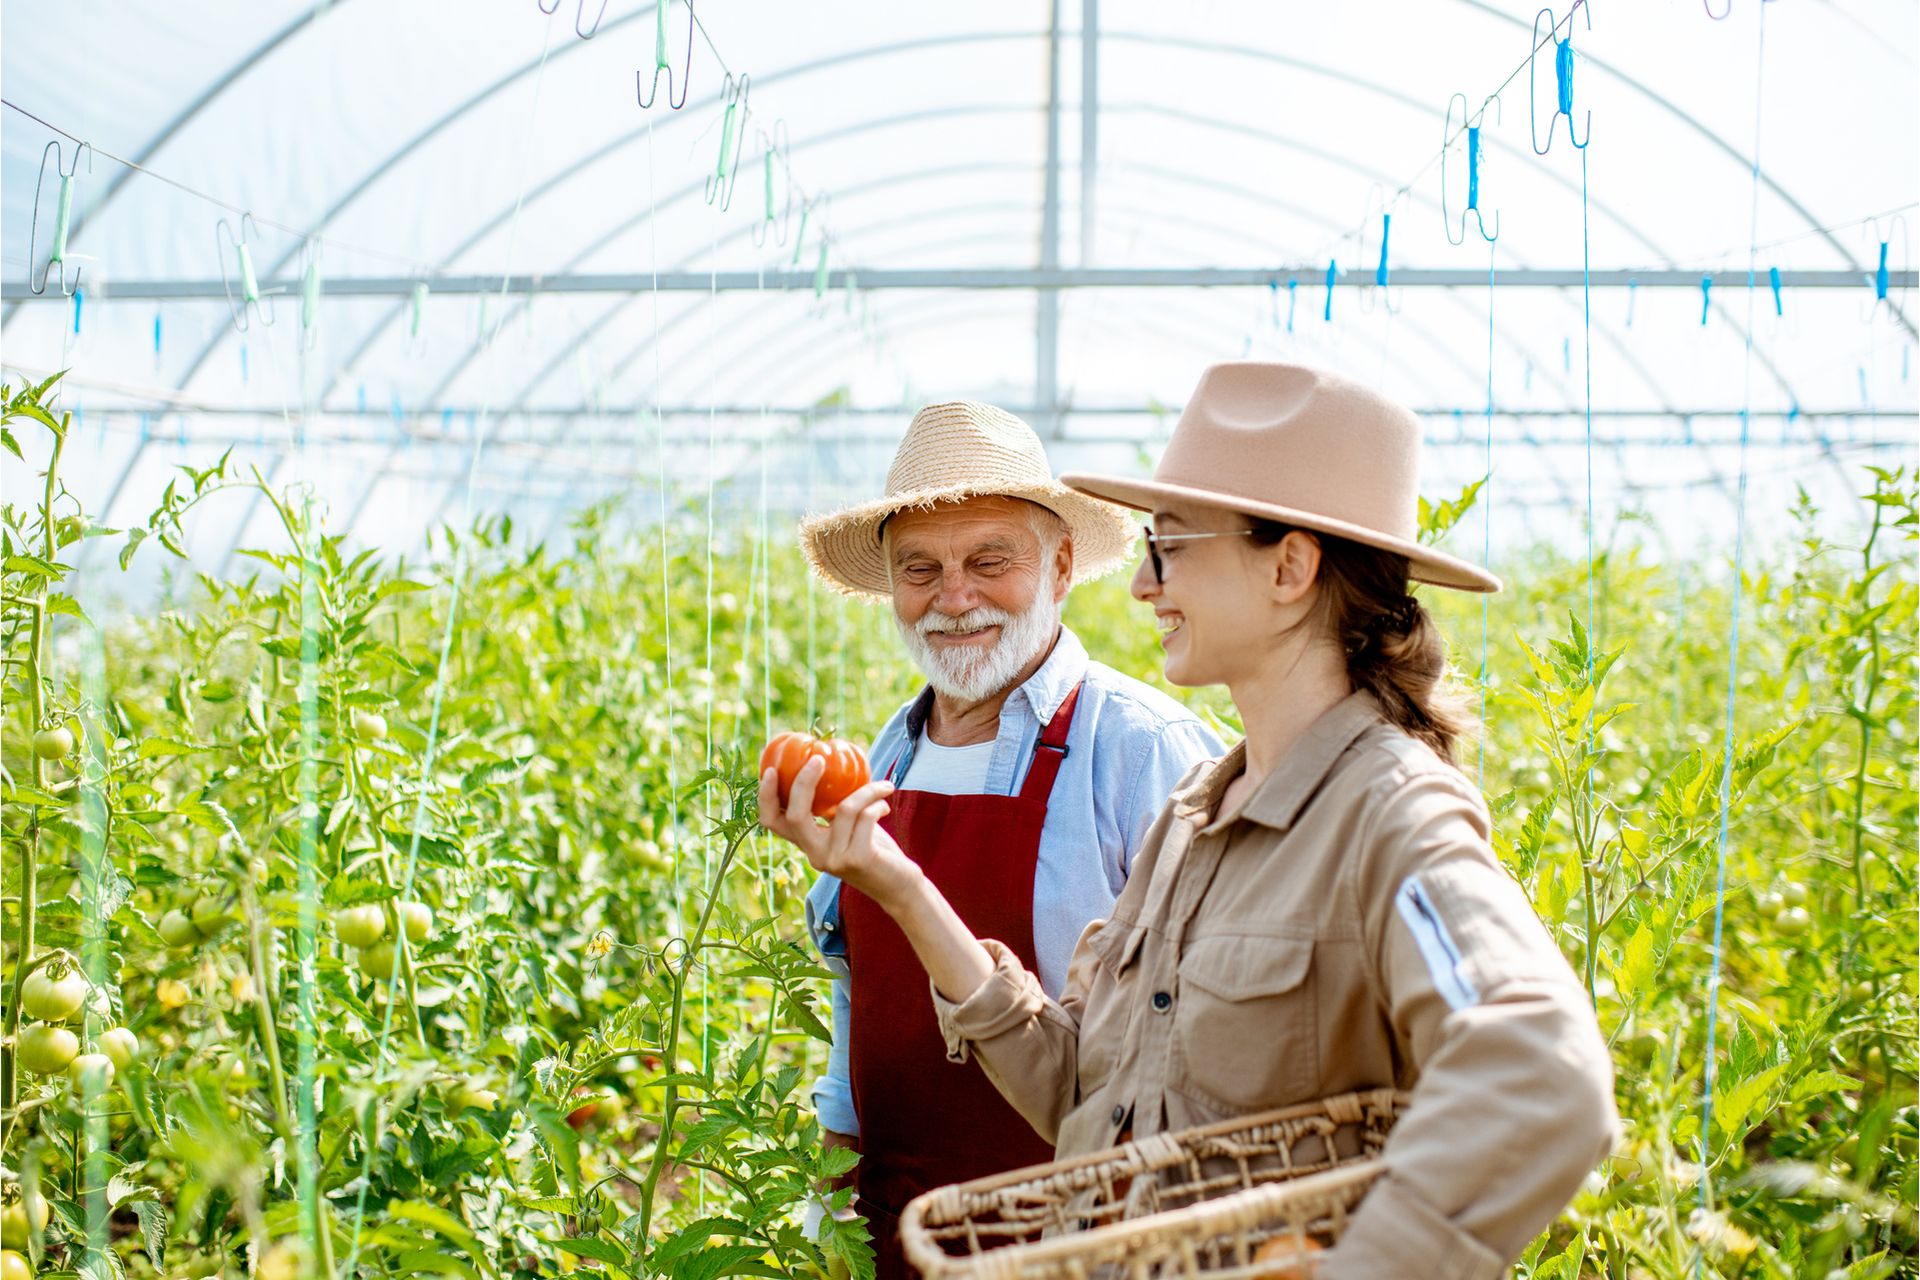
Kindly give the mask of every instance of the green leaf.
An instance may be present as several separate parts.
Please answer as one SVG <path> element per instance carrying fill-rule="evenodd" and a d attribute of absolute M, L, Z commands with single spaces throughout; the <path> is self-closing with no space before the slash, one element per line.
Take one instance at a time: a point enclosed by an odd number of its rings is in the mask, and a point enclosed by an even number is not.
<path fill-rule="evenodd" d="M 555 1241 L 558 1247 L 574 1254 L 612 1265 L 624 1267 L 630 1262 L 628 1252 L 617 1243 L 598 1237 L 570 1237 Z"/>
<path fill-rule="evenodd" d="M 142 740 L 137 752 L 138 758 L 144 760 L 182 756 L 212 750 L 208 746 L 184 741 L 169 736 L 155 736 Z"/>
<path fill-rule="evenodd" d="M 1616 982 L 1622 995 L 1631 996 L 1642 992 L 1655 970 L 1655 934 L 1648 921 L 1642 921 L 1623 949 L 1616 977 Z"/>
<path fill-rule="evenodd" d="M 1862 1085 L 1862 1081 L 1835 1071 L 1823 1069 L 1813 1072 L 1795 1081 L 1788 1094 L 1789 1101 L 1798 1102 L 1814 1096 L 1857 1089 Z"/>

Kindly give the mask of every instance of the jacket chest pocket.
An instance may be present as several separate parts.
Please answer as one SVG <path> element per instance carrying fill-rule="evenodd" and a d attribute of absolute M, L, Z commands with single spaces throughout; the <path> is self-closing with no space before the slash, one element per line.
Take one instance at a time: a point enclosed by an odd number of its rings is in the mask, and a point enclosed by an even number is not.
<path fill-rule="evenodd" d="M 1313 977 L 1314 941 L 1307 937 L 1225 935 L 1189 940 L 1178 965 L 1179 991 L 1173 1007 L 1173 1042 L 1176 1059 L 1173 1087 L 1233 1113 L 1288 1105 L 1317 1098 L 1320 1080 L 1317 1014 Z"/>

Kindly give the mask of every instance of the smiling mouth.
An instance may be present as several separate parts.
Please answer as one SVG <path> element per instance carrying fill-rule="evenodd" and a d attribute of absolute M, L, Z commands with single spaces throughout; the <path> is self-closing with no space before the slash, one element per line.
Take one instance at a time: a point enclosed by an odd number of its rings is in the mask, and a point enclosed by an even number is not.
<path fill-rule="evenodd" d="M 943 631 L 935 631 L 927 633 L 931 640 L 952 644 L 959 644 L 977 641 L 998 630 L 998 624 L 990 625 L 965 632 Z"/>
<path fill-rule="evenodd" d="M 1184 623 L 1184 618 L 1179 615 L 1156 615 L 1156 623 L 1160 632 L 1160 636 L 1163 641 L 1180 631 Z"/>

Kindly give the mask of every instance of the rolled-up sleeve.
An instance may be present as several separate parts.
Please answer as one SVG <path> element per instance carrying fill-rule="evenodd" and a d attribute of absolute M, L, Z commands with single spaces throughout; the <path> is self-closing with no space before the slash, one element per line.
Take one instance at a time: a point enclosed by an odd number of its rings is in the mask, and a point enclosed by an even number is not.
<path fill-rule="evenodd" d="M 989 977 L 964 1001 L 951 1002 L 930 984 L 939 1025 L 951 1062 L 965 1062 L 972 1054 L 1008 1102 L 1048 1141 L 1057 1141 L 1061 1121 L 1077 1102 L 1077 1070 L 1080 1015 L 1097 960 L 1088 943 L 1101 921 L 1087 927 L 1076 946 L 1065 991 L 1058 1003 L 1046 995 L 1038 976 L 1025 969 L 1011 949 L 994 939 L 981 940 L 995 964 Z"/>
<path fill-rule="evenodd" d="M 1386 1169 L 1322 1271 L 1329 1280 L 1416 1274 L 1436 1280 L 1497 1280 L 1526 1244 L 1564 1209 L 1584 1178 L 1611 1150 L 1618 1131 L 1610 1060 L 1585 993 L 1518 886 L 1488 851 L 1485 809 L 1465 781 L 1451 775 L 1417 774 L 1380 799 L 1355 867 L 1368 948 L 1395 1030 L 1419 1072 L 1410 1105 L 1383 1149 Z"/>

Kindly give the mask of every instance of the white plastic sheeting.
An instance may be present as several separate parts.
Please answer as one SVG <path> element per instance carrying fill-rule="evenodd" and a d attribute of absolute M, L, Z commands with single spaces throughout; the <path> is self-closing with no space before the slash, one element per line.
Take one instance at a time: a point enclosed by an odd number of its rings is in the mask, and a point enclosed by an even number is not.
<path fill-rule="evenodd" d="M 686 77 L 687 7 L 667 9 L 669 53 L 684 110 L 637 105 L 654 66 L 654 6 L 610 0 L 590 41 L 597 0 L 543 14 L 534 0 L 346 0 L 216 6 L 14 0 L 4 10 L 4 365 L 17 376 L 70 368 L 64 404 L 82 414 L 71 487 L 111 524 L 140 518 L 177 462 L 205 463 L 227 446 L 283 483 L 313 482 L 357 540 L 401 550 L 471 505 L 552 526 L 582 502 L 629 490 L 655 511 L 663 468 L 669 503 L 756 505 L 792 512 L 875 490 L 913 404 L 968 395 L 1034 411 L 1058 467 L 1145 465 L 1205 363 L 1247 355 L 1323 362 L 1379 383 L 1427 415 L 1429 493 L 1443 497 L 1488 470 L 1490 379 L 1493 540 L 1579 539 L 1590 501 L 1598 524 L 1685 550 L 1731 539 L 1742 409 L 1750 406 L 1750 508 L 1759 534 L 1778 533 L 1795 484 L 1831 502 L 1863 488 L 1858 466 L 1912 458 L 1915 378 L 1908 289 L 1874 297 L 1882 240 L 1894 278 L 1914 268 L 1908 223 L 1920 184 L 1920 17 L 1912 4 L 1771 0 L 1738 0 L 1719 22 L 1696 0 L 1594 0 L 1571 17 L 1580 151 L 1554 109 L 1554 46 L 1530 58 L 1536 9 L 1512 3 L 1062 3 L 1057 120 L 1058 266 L 1270 269 L 1269 282 L 1235 288 L 1073 288 L 1060 293 L 1056 415 L 1039 402 L 1037 292 L 1020 288 L 861 289 L 861 272 L 1029 268 L 1047 261 L 1049 7 L 997 1 L 967 5 L 701 3 Z M 1500 238 L 1449 243 L 1439 158 L 1452 94 L 1476 110 L 1491 93 L 1478 195 Z M 824 235 L 834 287 L 705 292 L 543 292 L 540 277 L 605 273 L 814 272 Z M 83 271 L 83 302 L 18 298 L 45 263 L 60 183 L 51 165 L 32 221 L 46 143 L 71 167 L 76 137 L 93 144 L 74 184 L 69 266 Z M 220 222 L 243 232 L 263 283 L 285 289 L 235 326 L 227 300 L 116 297 L 144 282 L 203 283 L 238 274 Z M 1745 272 L 1756 243 L 1757 297 L 1723 276 L 1716 288 L 1513 287 L 1521 270 Z M 1326 270 L 1376 267 L 1387 213 L 1389 268 L 1479 272 L 1459 288 L 1322 286 Z M 729 71 L 750 84 L 730 208 L 706 199 L 722 142 Z M 196 554 L 211 569 L 261 530 L 258 510 L 202 523 Z M 502 297 L 433 293 L 436 280 L 512 275 L 536 281 Z M 327 283 L 372 277 L 421 282 L 426 296 L 340 297 Z M 1852 273 L 1848 288 L 1767 290 L 1767 269 Z M 1468 174 L 1464 137 L 1443 166 L 1455 237 Z M 302 326 L 301 272 L 315 254 L 321 283 L 312 329 Z M 1097 13 L 1096 85 L 1084 84 L 1083 20 Z"/>

